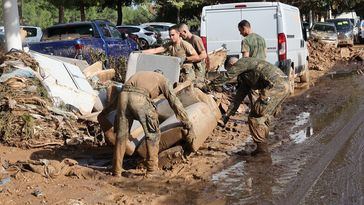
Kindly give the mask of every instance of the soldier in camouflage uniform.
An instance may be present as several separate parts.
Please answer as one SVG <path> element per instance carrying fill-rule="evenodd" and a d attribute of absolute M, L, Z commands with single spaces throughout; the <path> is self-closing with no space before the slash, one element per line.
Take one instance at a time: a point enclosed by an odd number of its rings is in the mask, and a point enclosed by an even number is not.
<path fill-rule="evenodd" d="M 191 44 L 181 39 L 179 29 L 177 25 L 170 27 L 169 31 L 169 35 L 171 39 L 172 40 L 159 47 L 142 51 L 143 53 L 152 54 L 162 53 L 167 52 L 172 56 L 178 57 L 181 58 L 182 62 L 180 78 L 180 82 L 183 82 L 187 80 L 194 81 L 196 77 L 195 74 L 193 66 L 193 62 L 194 62 L 198 61 L 200 57 L 199 56 L 196 51 Z"/>
<path fill-rule="evenodd" d="M 113 174 L 117 176 L 121 176 L 123 158 L 125 153 L 126 145 L 130 131 L 131 126 L 134 119 L 138 120 L 142 126 L 146 137 L 147 151 L 147 172 L 153 172 L 158 170 L 158 158 L 160 134 L 158 116 L 157 112 L 152 100 L 156 98 L 161 94 L 168 100 L 169 104 L 175 113 L 178 119 L 182 122 L 184 129 L 188 130 L 189 134 L 188 137 L 193 137 L 191 131 L 192 125 L 188 118 L 183 106 L 173 91 L 172 87 L 168 80 L 163 75 L 159 73 L 148 71 L 140 71 L 131 77 L 125 84 L 122 91 L 119 96 L 117 106 L 117 115 L 116 126 L 117 136 L 114 150 L 113 167 Z"/>
<path fill-rule="evenodd" d="M 238 27 L 240 33 L 244 38 L 241 43 L 241 52 L 243 53 L 243 57 L 251 57 L 264 60 L 266 59 L 266 43 L 263 37 L 255 33 L 253 33 L 249 22 L 246 20 L 241 20 L 243 21 L 239 22 Z"/>
<path fill-rule="evenodd" d="M 287 76 L 277 67 L 263 60 L 251 58 L 241 58 L 225 73 L 217 78 L 211 83 L 212 87 L 217 87 L 222 85 L 226 82 L 236 77 L 238 82 L 237 91 L 232 103 L 230 105 L 226 114 L 219 123 L 225 125 L 229 119 L 230 116 L 235 114 L 241 103 L 248 94 L 253 90 L 259 90 L 259 97 L 251 106 L 251 110 L 248 119 L 249 128 L 254 141 L 257 145 L 257 149 L 253 153 L 260 153 L 258 152 L 268 153 L 267 138 L 269 132 L 270 118 L 275 115 L 277 109 L 289 94 L 288 90 L 289 85 Z M 246 72 L 250 72 L 249 78 L 246 78 Z"/>
<path fill-rule="evenodd" d="M 266 59 L 266 44 L 264 38 L 257 34 L 252 32 L 251 26 L 249 22 L 246 20 L 241 20 L 238 25 L 238 29 L 240 33 L 244 38 L 241 43 L 241 51 L 243 55 L 244 59 L 250 57 L 259 59 L 264 60 Z M 253 104 L 255 100 L 259 97 L 259 95 L 258 91 L 252 91 L 249 95 L 250 103 Z M 247 79 L 251 77 L 250 75 L 254 75 L 254 73 L 252 73 L 246 72 L 245 77 Z"/>
<path fill-rule="evenodd" d="M 201 38 L 200 37 L 196 35 L 191 33 L 187 25 L 183 23 L 179 25 L 179 29 L 181 37 L 186 41 L 190 43 L 196 51 L 199 56 L 199 57 L 198 61 L 194 61 L 194 69 L 197 80 L 204 82 L 206 71 L 205 66 L 206 68 L 205 61 L 206 57 L 207 59 L 207 54 Z"/>

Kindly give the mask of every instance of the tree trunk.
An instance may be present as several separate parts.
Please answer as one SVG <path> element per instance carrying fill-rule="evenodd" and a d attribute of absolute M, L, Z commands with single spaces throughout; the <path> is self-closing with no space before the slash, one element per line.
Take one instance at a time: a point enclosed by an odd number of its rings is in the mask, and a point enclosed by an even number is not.
<path fill-rule="evenodd" d="M 59 17 L 58 22 L 59 24 L 64 23 L 64 6 L 62 5 L 60 5 L 58 9 L 59 9 Z"/>
<path fill-rule="evenodd" d="M 83 0 L 81 0 L 80 3 L 79 10 L 80 8 L 80 13 L 81 21 L 85 21 L 86 19 L 85 10 L 85 6 Z"/>
<path fill-rule="evenodd" d="M 22 6 L 23 8 L 23 0 L 19 0 L 21 1 L 18 1 L 18 9 L 19 13 L 20 25 L 23 25 L 23 21 L 24 21 L 23 17 L 23 13 L 22 10 L 23 12 Z"/>
<path fill-rule="evenodd" d="M 180 22 L 180 8 L 177 8 L 177 24 L 181 23 Z"/>
<path fill-rule="evenodd" d="M 123 23 L 123 19 L 122 6 L 122 0 L 118 0 L 117 3 L 117 25 L 121 25 Z"/>

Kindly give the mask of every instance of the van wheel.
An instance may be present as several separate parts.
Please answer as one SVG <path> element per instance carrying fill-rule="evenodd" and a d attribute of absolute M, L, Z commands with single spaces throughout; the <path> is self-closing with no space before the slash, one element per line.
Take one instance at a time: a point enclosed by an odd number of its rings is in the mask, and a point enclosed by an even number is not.
<path fill-rule="evenodd" d="M 301 76 L 300 77 L 300 82 L 302 83 L 306 83 L 306 87 L 309 88 L 310 78 L 310 76 L 308 67 L 308 63 L 307 60 L 303 71 Z"/>
<path fill-rule="evenodd" d="M 294 94 L 295 84 L 295 72 L 294 68 L 290 67 L 289 74 L 289 91 L 290 95 L 293 95 Z"/>

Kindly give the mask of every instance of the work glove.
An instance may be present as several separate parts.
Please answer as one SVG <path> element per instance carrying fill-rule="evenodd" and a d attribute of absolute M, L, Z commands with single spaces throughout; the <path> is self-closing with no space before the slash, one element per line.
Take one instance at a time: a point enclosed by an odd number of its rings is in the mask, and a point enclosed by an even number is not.
<path fill-rule="evenodd" d="M 230 118 L 228 115 L 223 115 L 221 119 L 218 121 L 218 125 L 222 127 L 225 127 Z"/>
<path fill-rule="evenodd" d="M 186 140 L 190 145 L 191 142 L 191 145 L 193 141 L 195 136 L 194 135 L 192 128 L 192 124 L 189 122 L 182 122 L 183 126 L 183 127 L 182 131 L 184 136 L 185 136 Z"/>

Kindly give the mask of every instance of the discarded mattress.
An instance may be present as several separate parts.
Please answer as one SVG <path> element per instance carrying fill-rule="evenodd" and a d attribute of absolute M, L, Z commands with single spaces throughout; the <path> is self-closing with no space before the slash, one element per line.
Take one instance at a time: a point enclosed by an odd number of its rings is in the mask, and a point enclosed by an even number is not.
<path fill-rule="evenodd" d="M 126 76 L 126 81 L 133 75 L 137 72 L 140 71 L 153 71 L 157 69 L 161 70 L 166 78 L 170 80 L 171 83 L 179 82 L 180 68 L 180 58 L 176 57 L 167 56 L 159 55 L 154 55 L 138 53 L 132 53 L 129 55 Z"/>
<path fill-rule="evenodd" d="M 217 125 L 217 121 L 214 115 L 207 104 L 202 102 L 199 102 L 194 104 L 187 107 L 186 111 L 190 120 L 193 125 L 193 130 L 196 137 L 193 141 L 192 146 L 192 151 L 196 151 L 200 148 L 207 138 L 213 131 Z M 184 138 L 180 121 L 174 115 L 169 118 L 160 125 L 161 133 L 161 138 L 160 142 L 159 153 L 171 147 L 177 143 Z M 137 153 L 142 157 L 146 157 L 146 145 L 144 139 L 137 149 Z"/>
<path fill-rule="evenodd" d="M 52 98 L 54 103 L 58 108 L 62 103 L 71 105 L 79 109 L 82 114 L 87 114 L 91 113 L 95 103 L 97 96 L 97 92 L 93 90 L 91 86 L 84 75 L 78 67 L 72 64 L 68 63 L 52 58 L 50 58 L 45 55 L 35 52 L 31 52 L 32 57 L 36 59 L 39 64 L 40 70 L 40 79 L 47 90 L 49 94 Z"/>

